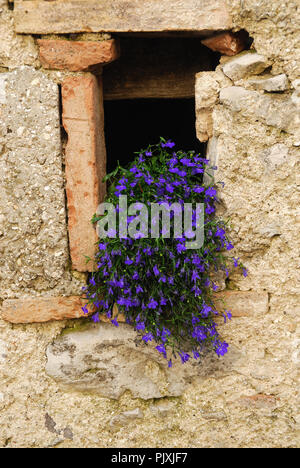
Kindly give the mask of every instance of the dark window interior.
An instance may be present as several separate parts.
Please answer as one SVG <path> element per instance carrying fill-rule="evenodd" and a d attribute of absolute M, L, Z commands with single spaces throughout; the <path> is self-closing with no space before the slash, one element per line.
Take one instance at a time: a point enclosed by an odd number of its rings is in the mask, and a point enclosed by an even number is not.
<path fill-rule="evenodd" d="M 105 108 L 105 130 L 107 150 L 107 171 L 111 172 L 116 166 L 118 159 L 123 166 L 134 159 L 134 153 L 151 144 L 157 143 L 160 136 L 176 141 L 176 149 L 193 150 L 204 154 L 205 148 L 196 138 L 195 123 L 195 74 L 202 71 L 214 70 L 219 62 L 220 55 L 203 46 L 199 37 L 174 37 L 148 38 L 136 37 L 120 37 L 121 54 L 119 59 L 104 68 L 103 77 Z"/>
<path fill-rule="evenodd" d="M 204 149 L 204 145 L 199 142 L 196 137 L 195 124 L 195 103 L 194 99 L 137 99 L 131 100 L 105 101 L 105 129 L 107 152 L 107 172 L 110 173 L 116 166 L 118 159 L 121 165 L 126 165 L 134 159 L 134 153 L 145 148 L 150 144 L 158 143 L 160 135 L 167 139 L 172 139 L 176 144 L 175 150 L 194 150 L 203 154 Z"/>

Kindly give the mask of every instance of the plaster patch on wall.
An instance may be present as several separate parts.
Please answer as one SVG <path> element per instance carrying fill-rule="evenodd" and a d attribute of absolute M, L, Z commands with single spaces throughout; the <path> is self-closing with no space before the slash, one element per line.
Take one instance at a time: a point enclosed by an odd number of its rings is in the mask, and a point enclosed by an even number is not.
<path fill-rule="evenodd" d="M 48 347 L 46 372 L 63 386 L 85 392 L 92 392 L 107 398 L 118 399 L 128 390 L 137 398 L 148 399 L 170 396 L 178 396 L 182 394 L 190 377 L 198 374 L 198 366 L 189 364 L 182 366 L 180 362 L 175 363 L 175 368 L 168 369 L 167 361 L 159 356 L 156 350 L 150 345 L 136 345 L 137 336 L 133 328 L 121 323 L 117 329 L 110 324 L 101 324 L 97 326 L 87 323 L 84 330 L 65 334 L 58 338 Z"/>

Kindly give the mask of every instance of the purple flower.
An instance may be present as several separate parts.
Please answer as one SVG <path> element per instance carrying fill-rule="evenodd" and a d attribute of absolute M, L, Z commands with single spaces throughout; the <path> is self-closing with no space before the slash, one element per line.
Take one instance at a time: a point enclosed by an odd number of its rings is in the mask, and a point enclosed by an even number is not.
<path fill-rule="evenodd" d="M 205 304 L 204 304 L 202 309 L 201 312 L 202 317 L 207 318 L 210 313 L 212 310 L 213 309 L 209 306 Z"/>
<path fill-rule="evenodd" d="M 245 268 L 243 268 L 242 272 L 243 270 L 243 276 L 246 277 L 248 276 L 248 270 Z"/>
<path fill-rule="evenodd" d="M 163 329 L 161 333 L 161 339 L 165 344 L 168 338 L 171 334 L 171 333 L 167 328 L 163 327 Z"/>
<path fill-rule="evenodd" d="M 181 177 L 185 177 L 187 174 L 187 172 L 183 170 L 181 170 L 178 168 L 170 168 L 169 171 L 170 173 L 174 173 Z M 179 182 L 179 185 L 181 185 L 181 182 Z"/>
<path fill-rule="evenodd" d="M 152 334 L 153 333 L 148 332 L 150 333 L 145 334 L 142 338 L 147 344 L 148 342 L 153 340 L 154 338 Z"/>
<path fill-rule="evenodd" d="M 215 197 L 217 193 L 215 188 L 211 187 L 210 187 L 205 191 L 205 195 L 211 198 L 215 198 Z"/>
<path fill-rule="evenodd" d="M 197 323 L 201 320 L 199 318 L 193 315 L 192 320 L 192 325 L 198 324 Z"/>
<path fill-rule="evenodd" d="M 89 282 L 91 285 L 96 286 L 96 283 L 94 277 L 92 277 Z"/>
<path fill-rule="evenodd" d="M 186 166 L 190 166 L 191 163 L 194 167 L 195 164 L 190 162 L 192 161 L 191 160 L 187 158 L 184 158 L 180 159 L 181 164 L 185 165 Z"/>
<path fill-rule="evenodd" d="M 161 296 L 160 305 L 164 306 L 162 305 L 167 305 L 167 301 L 166 298 L 162 297 Z"/>
<path fill-rule="evenodd" d="M 219 227 L 218 227 L 215 233 L 215 237 L 220 237 L 218 238 L 224 239 L 225 237 L 225 230 Z"/>
<path fill-rule="evenodd" d="M 225 309 L 225 313 L 226 313 L 229 320 L 231 320 L 232 319 L 232 315 L 231 311 L 226 311 Z"/>
<path fill-rule="evenodd" d="M 205 189 L 202 187 L 198 186 L 198 187 L 193 188 L 193 191 L 196 193 L 202 193 Z"/>
<path fill-rule="evenodd" d="M 122 297 L 118 299 L 117 302 L 118 304 L 122 306 L 129 307 L 131 304 L 131 300 L 129 299 L 127 299 L 123 297 Z"/>
<path fill-rule="evenodd" d="M 189 360 L 190 356 L 190 355 L 184 352 L 179 352 L 179 355 L 183 364 Z"/>
<path fill-rule="evenodd" d="M 153 268 L 153 271 L 156 277 L 157 276 L 161 273 L 160 272 L 158 268 L 156 264 Z"/>
<path fill-rule="evenodd" d="M 192 173 L 192 175 L 196 175 L 200 173 L 202 173 L 200 174 L 204 173 L 204 169 L 202 168 L 193 168 Z"/>
<path fill-rule="evenodd" d="M 174 276 L 173 278 L 172 276 L 168 278 L 168 282 L 170 285 L 174 285 Z"/>
<path fill-rule="evenodd" d="M 126 261 L 125 259 L 125 264 L 128 265 L 129 265 L 133 264 L 133 260 L 131 260 L 127 255 Z"/>
<path fill-rule="evenodd" d="M 119 324 L 116 319 L 112 319 L 111 322 L 111 323 L 117 327 L 119 326 Z"/>
<path fill-rule="evenodd" d="M 84 314 L 88 314 L 89 312 L 88 308 L 86 307 L 88 306 L 85 306 L 81 308 L 84 313 Z"/>
<path fill-rule="evenodd" d="M 175 145 L 175 143 L 170 140 L 169 140 L 165 143 L 162 142 L 161 145 L 163 148 L 173 148 Z"/>
<path fill-rule="evenodd" d="M 214 206 L 207 204 L 205 210 L 205 211 L 207 214 L 211 214 L 215 212 L 215 210 Z"/>
<path fill-rule="evenodd" d="M 147 157 L 151 157 L 152 156 L 152 152 L 151 151 L 147 151 L 146 153 L 145 151 L 145 154 Z"/>
<path fill-rule="evenodd" d="M 196 339 L 197 339 L 198 343 L 199 342 L 206 340 L 207 336 L 205 332 L 205 328 L 202 326 L 195 326 L 192 333 L 192 337 Z"/>
<path fill-rule="evenodd" d="M 186 251 L 186 249 L 185 245 L 181 244 L 183 243 L 178 243 L 176 247 L 176 249 L 178 253 L 182 253 L 182 252 Z"/>
<path fill-rule="evenodd" d="M 171 358 L 168 362 L 168 368 L 171 368 L 172 366 L 172 362 Z"/>
<path fill-rule="evenodd" d="M 167 279 L 165 275 L 163 275 L 159 278 L 159 282 L 166 283 Z"/>
<path fill-rule="evenodd" d="M 166 359 L 166 350 L 164 346 L 165 345 L 158 345 L 157 347 L 156 345 L 156 350 L 163 354 Z"/>
<path fill-rule="evenodd" d="M 152 297 L 150 301 L 148 304 L 148 308 L 151 309 L 156 309 L 158 306 L 158 302 L 156 302 Z"/>
<path fill-rule="evenodd" d="M 100 321 L 99 314 L 98 312 L 92 316 L 92 319 L 94 323 L 99 323 Z"/>
<path fill-rule="evenodd" d="M 122 192 L 122 191 L 126 190 L 127 186 L 126 188 L 126 185 L 118 185 L 115 187 L 118 192 Z"/>
<path fill-rule="evenodd" d="M 137 322 L 136 326 L 136 330 L 139 330 L 137 331 L 141 330 L 141 331 L 145 330 L 145 323 L 143 322 Z"/>
<path fill-rule="evenodd" d="M 193 270 L 192 275 L 192 281 L 195 282 L 198 280 L 196 279 L 200 279 L 200 278 L 197 271 L 195 270 Z"/>
<path fill-rule="evenodd" d="M 147 176 L 145 176 L 144 179 L 147 184 L 147 185 L 151 185 L 154 181 L 152 177 L 149 175 Z"/>
<path fill-rule="evenodd" d="M 216 354 L 220 357 L 220 356 L 224 356 L 228 351 L 228 344 L 225 342 L 221 343 L 223 342 L 218 341 L 216 344 L 215 350 Z"/>
<path fill-rule="evenodd" d="M 174 192 L 174 188 L 171 184 L 167 183 L 166 185 L 166 189 L 169 193 L 173 193 Z"/>
<path fill-rule="evenodd" d="M 199 288 L 194 286 L 192 289 L 193 292 L 194 290 L 195 297 L 197 297 L 201 295 L 202 294 L 202 290 Z"/>

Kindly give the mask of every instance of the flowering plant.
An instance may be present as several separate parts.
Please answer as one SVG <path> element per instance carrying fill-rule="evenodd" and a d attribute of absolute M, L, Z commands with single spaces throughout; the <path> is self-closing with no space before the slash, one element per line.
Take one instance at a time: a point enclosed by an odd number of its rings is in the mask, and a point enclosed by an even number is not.
<path fill-rule="evenodd" d="M 194 152 L 174 151 L 175 143 L 162 139 L 158 145 L 151 145 L 145 150 L 138 153 L 133 163 L 126 169 L 119 166 L 113 173 L 105 178 L 111 182 L 106 201 L 113 204 L 120 212 L 119 197 L 126 195 L 129 203 L 138 201 L 148 206 L 154 203 L 170 205 L 175 202 L 182 206 L 187 203 L 203 203 L 204 211 L 204 244 L 196 249 L 187 249 L 188 234 L 184 232 L 180 238 L 165 238 L 161 229 L 159 238 L 151 238 L 142 234 L 133 239 L 129 237 L 121 238 L 116 236 L 99 240 L 96 258 L 97 267 L 84 290 L 88 303 L 83 309 L 87 314 L 89 304 L 93 309 L 93 321 L 98 322 L 101 314 L 105 314 L 118 327 L 118 314 L 113 316 L 113 307 L 117 303 L 119 313 L 123 313 L 128 323 L 141 333 L 141 339 L 146 343 L 152 341 L 156 342 L 156 348 L 168 361 L 168 365 L 172 367 L 172 359 L 179 355 L 183 363 L 191 357 L 199 359 L 204 350 L 209 348 L 214 350 L 219 357 L 227 352 L 228 344 L 221 339 L 216 328 L 215 317 L 218 313 L 214 305 L 213 294 L 218 288 L 212 279 L 212 273 L 222 270 L 228 278 L 230 265 L 243 268 L 243 273 L 247 274 L 239 260 L 229 257 L 228 253 L 233 247 L 225 231 L 226 223 L 215 216 L 215 207 L 217 200 L 217 190 L 213 183 L 204 185 L 203 175 L 209 162 Z M 193 210 L 192 217 L 192 226 L 196 227 L 197 221 Z M 230 312 L 225 310 L 224 319 L 231 318 Z M 131 224 L 135 216 L 128 216 L 127 224 Z M 104 217 L 95 215 L 93 222 L 97 222 Z"/>

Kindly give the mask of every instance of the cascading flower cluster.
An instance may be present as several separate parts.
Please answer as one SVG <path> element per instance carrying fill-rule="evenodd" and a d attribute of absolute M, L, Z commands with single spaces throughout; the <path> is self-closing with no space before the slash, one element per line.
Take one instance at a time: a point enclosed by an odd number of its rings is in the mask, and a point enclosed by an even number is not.
<path fill-rule="evenodd" d="M 213 349 L 219 357 L 227 352 L 228 344 L 220 339 L 214 317 L 219 314 L 214 305 L 213 295 L 218 288 L 212 279 L 213 272 L 222 271 L 228 277 L 231 266 L 242 268 L 246 277 L 247 273 L 238 259 L 230 257 L 228 251 L 234 248 L 226 234 L 224 221 L 216 217 L 217 190 L 213 183 L 203 185 L 203 175 L 209 161 L 192 151 L 188 152 L 174 151 L 175 143 L 162 139 L 158 145 L 151 145 L 145 150 L 140 152 L 132 164 L 127 169 L 119 167 L 107 178 L 111 183 L 106 201 L 114 204 L 118 213 L 120 195 L 126 195 L 129 203 L 139 202 L 149 206 L 153 203 L 179 203 L 182 207 L 187 203 L 204 203 L 205 208 L 204 221 L 204 245 L 198 249 L 187 249 L 186 244 L 188 240 L 184 232 L 181 238 L 151 238 L 151 233 L 146 239 L 141 235 L 137 239 L 116 237 L 99 240 L 96 261 L 97 267 L 84 291 L 88 304 L 82 309 L 88 314 L 88 307 L 93 309 L 93 320 L 98 323 L 101 314 L 105 314 L 115 326 L 118 326 L 118 315 L 113 316 L 113 308 L 116 303 L 119 312 L 125 315 L 127 323 L 132 325 L 141 334 L 141 338 L 145 343 L 156 342 L 156 348 L 168 361 L 168 366 L 172 367 L 172 359 L 179 355 L 183 364 L 192 357 L 198 360 L 206 349 Z M 230 312 L 223 312 L 224 321 L 231 318 Z M 131 223 L 134 216 L 128 216 L 127 223 Z M 95 215 L 93 222 L 97 222 L 101 217 Z M 193 216 L 193 228 L 196 224 L 196 220 Z"/>

